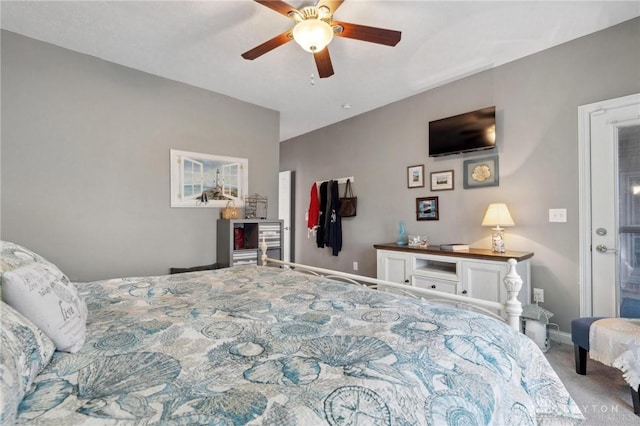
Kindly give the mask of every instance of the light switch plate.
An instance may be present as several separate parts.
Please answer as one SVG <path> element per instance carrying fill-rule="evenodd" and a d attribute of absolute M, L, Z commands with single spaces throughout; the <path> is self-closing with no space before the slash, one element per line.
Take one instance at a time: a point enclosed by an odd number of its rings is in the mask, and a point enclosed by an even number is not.
<path fill-rule="evenodd" d="M 563 208 L 561 209 L 549 209 L 549 222 L 560 222 L 564 223 L 567 222 L 567 209 Z"/>

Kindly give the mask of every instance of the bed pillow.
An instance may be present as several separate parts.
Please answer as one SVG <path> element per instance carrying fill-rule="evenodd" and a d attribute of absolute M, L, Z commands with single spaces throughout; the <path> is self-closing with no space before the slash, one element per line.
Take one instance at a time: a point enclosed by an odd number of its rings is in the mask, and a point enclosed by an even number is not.
<path fill-rule="evenodd" d="M 19 404 L 30 387 L 33 380 L 50 361 L 55 349 L 55 344 L 40 329 L 18 312 L 4 302 L 0 302 L 1 335 L 0 346 L 0 424 L 14 424 Z"/>
<path fill-rule="evenodd" d="M 54 266 L 53 264 L 38 254 L 30 250 L 15 243 L 4 241 L 0 241 L 0 291 L 2 286 L 2 273 L 6 272 L 27 264 L 36 263 L 42 263 Z"/>
<path fill-rule="evenodd" d="M 41 263 L 51 265 L 53 266 L 53 264 L 38 254 L 18 244 L 6 241 L 0 241 L 0 272 L 3 273 L 27 264 L 36 263 Z"/>
<path fill-rule="evenodd" d="M 186 273 L 191 272 L 210 270 L 214 270 L 219 268 L 219 266 L 217 263 L 215 263 L 206 265 L 198 266 L 181 268 L 183 267 L 171 267 L 170 270 L 170 274 Z"/>
<path fill-rule="evenodd" d="M 85 302 L 79 295 L 75 287 L 63 273 L 54 266 L 42 263 L 32 263 L 4 273 L 3 278 L 2 299 L 40 328 L 55 344 L 58 350 L 73 353 L 77 352 L 84 344 L 86 336 L 86 328 L 87 310 Z"/>

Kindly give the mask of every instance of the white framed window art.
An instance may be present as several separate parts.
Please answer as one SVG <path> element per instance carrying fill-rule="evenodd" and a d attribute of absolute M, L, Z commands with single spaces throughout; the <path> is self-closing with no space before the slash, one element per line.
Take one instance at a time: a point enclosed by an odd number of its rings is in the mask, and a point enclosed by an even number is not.
<path fill-rule="evenodd" d="M 206 207 L 221 208 L 226 207 L 229 201 L 233 201 L 235 207 L 243 207 L 244 199 L 248 192 L 248 159 L 182 151 L 171 149 L 170 154 L 171 192 L 171 207 Z"/>

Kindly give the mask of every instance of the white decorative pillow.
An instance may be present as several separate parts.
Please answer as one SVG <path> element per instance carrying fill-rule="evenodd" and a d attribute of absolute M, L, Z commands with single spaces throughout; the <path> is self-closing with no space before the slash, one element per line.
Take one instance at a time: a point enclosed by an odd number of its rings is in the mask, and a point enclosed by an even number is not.
<path fill-rule="evenodd" d="M 50 361 L 55 349 L 55 344 L 40 329 L 18 312 L 4 302 L 0 302 L 1 337 L 0 344 L 0 424 L 14 424 L 19 405 L 35 377 Z"/>
<path fill-rule="evenodd" d="M 79 296 L 75 287 L 61 271 L 51 264 L 37 263 L 25 265 L 3 274 L 2 295 L 3 300 L 38 326 L 55 343 L 57 350 L 75 353 L 84 345 L 86 334 L 87 309 L 84 300 Z"/>
<path fill-rule="evenodd" d="M 42 263 L 56 267 L 53 264 L 38 254 L 18 244 L 6 241 L 0 241 L 0 273 L 6 272 L 27 264 L 36 263 Z M 2 279 L 3 274 L 0 274 L 0 289 L 1 291 Z"/>
<path fill-rule="evenodd" d="M 6 272 L 27 264 L 36 263 L 42 263 L 53 266 L 53 264 L 38 254 L 18 244 L 6 241 L 0 241 L 0 272 Z"/>

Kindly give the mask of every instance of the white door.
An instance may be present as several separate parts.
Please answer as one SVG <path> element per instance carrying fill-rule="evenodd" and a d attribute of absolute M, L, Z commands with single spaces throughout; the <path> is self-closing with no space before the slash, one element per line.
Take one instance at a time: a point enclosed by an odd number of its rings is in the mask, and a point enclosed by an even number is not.
<path fill-rule="evenodd" d="M 581 307 L 581 315 L 608 316 L 618 316 L 621 297 L 640 297 L 640 94 L 579 107 L 581 131 L 580 144 L 582 153 L 581 196 L 581 239 Z"/>
<path fill-rule="evenodd" d="M 292 198 L 293 178 L 294 175 L 292 171 L 284 171 L 279 173 L 279 195 L 278 218 L 283 220 L 283 245 L 282 260 L 288 262 L 292 261 L 292 241 L 293 235 L 291 222 L 293 214 L 292 211 L 293 202 Z"/>

